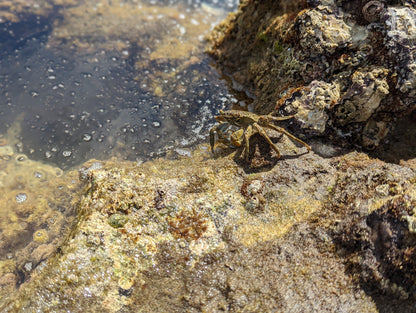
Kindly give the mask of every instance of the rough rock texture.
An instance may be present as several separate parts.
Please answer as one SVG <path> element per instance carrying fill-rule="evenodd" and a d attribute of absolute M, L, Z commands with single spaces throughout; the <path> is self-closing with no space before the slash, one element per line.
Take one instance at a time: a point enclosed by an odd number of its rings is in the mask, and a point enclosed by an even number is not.
<path fill-rule="evenodd" d="M 398 118 L 410 114 L 416 108 L 415 93 L 416 76 L 415 71 L 416 8 L 413 1 L 291 1 L 285 1 L 244 1 L 237 13 L 230 15 L 211 35 L 213 46 L 210 52 L 219 62 L 226 73 L 232 76 L 236 87 L 246 88 L 256 97 L 254 103 L 255 111 L 262 113 L 295 114 L 303 134 L 324 136 L 340 143 L 350 143 L 373 149 L 378 146 Z"/>
<path fill-rule="evenodd" d="M 416 298 L 415 287 L 416 280 L 415 221 L 416 212 L 415 175 L 413 168 L 385 163 L 355 152 L 327 160 L 313 153 L 289 156 L 281 160 L 270 170 L 247 173 L 230 156 L 217 159 L 208 159 L 203 150 L 195 152 L 194 157 L 177 160 L 156 160 L 139 165 L 128 163 L 90 161 L 80 171 L 80 178 L 86 186 L 79 206 L 79 221 L 70 238 L 51 259 L 43 262 L 33 273 L 33 278 L 21 286 L 17 297 L 1 304 L 2 312 L 72 311 L 113 312 L 332 312 L 411 312 Z M 286 143 L 282 151 L 300 150 Z"/>

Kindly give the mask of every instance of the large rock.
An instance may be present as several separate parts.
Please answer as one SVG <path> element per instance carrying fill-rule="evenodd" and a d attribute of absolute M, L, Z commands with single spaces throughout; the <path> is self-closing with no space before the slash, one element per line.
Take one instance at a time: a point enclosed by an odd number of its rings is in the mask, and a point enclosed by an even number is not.
<path fill-rule="evenodd" d="M 21 286 L 17 297 L 3 303 L 1 312 L 40 312 L 69 310 L 75 312 L 130 312 L 135 311 L 160 312 L 331 312 L 335 309 L 345 312 L 376 312 L 382 308 L 390 312 L 409 312 L 415 300 L 415 236 L 414 221 L 416 214 L 414 179 L 415 175 L 411 168 L 370 159 L 364 154 L 352 153 L 328 160 L 311 153 L 283 159 L 267 172 L 246 172 L 230 157 L 207 160 L 203 153 L 197 157 L 177 160 L 156 160 L 139 165 L 130 163 L 90 161 L 79 173 L 86 187 L 79 205 L 79 221 L 71 236 L 53 257 L 39 265 L 28 281 Z M 287 144 L 283 151 L 297 150 Z"/>
<path fill-rule="evenodd" d="M 416 9 L 414 1 L 320 1 L 286 1 L 244 1 L 239 10 L 216 28 L 211 38 L 213 45 L 210 51 L 218 60 L 225 72 L 231 75 L 239 88 L 247 90 L 256 97 L 254 101 L 255 112 L 263 113 L 294 114 L 303 134 L 325 136 L 334 142 L 355 144 L 371 149 L 378 147 L 398 118 L 408 115 L 416 108 L 415 91 Z"/>

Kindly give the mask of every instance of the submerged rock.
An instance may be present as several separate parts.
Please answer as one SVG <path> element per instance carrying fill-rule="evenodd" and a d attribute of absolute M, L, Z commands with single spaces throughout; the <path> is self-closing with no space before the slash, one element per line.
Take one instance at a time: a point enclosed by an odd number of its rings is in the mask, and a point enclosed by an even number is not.
<path fill-rule="evenodd" d="M 17 154 L 11 145 L 3 145 L 0 150 L 0 215 L 0 303 L 6 301 L 10 295 L 15 293 L 23 283 L 30 281 L 36 268 L 52 255 L 57 248 L 61 245 L 73 226 L 76 208 L 73 197 L 80 185 L 74 173 L 65 176 L 60 168 L 55 167 L 31 160 L 25 154 Z"/>

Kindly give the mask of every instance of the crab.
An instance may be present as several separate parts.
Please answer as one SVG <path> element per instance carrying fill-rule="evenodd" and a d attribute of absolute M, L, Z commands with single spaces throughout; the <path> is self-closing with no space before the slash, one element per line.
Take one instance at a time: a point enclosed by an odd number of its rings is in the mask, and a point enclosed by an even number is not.
<path fill-rule="evenodd" d="M 213 153 L 213 149 L 216 142 L 224 146 L 231 148 L 237 148 L 241 147 L 244 133 L 244 129 L 240 127 L 227 122 L 222 122 L 212 127 L 210 132 L 211 150 Z"/>
<path fill-rule="evenodd" d="M 223 143 L 227 142 L 236 147 L 243 146 L 242 154 L 245 156 L 245 160 L 248 161 L 249 157 L 249 140 L 252 135 L 258 133 L 268 142 L 271 147 L 277 154 L 277 158 L 282 157 L 276 145 L 271 140 L 264 129 L 265 128 L 269 128 L 286 135 L 291 139 L 303 145 L 310 151 L 311 147 L 303 141 L 291 134 L 283 128 L 272 124 L 272 122 L 277 122 L 287 120 L 293 118 L 294 115 L 278 117 L 270 115 L 258 115 L 247 111 L 231 110 L 226 111 L 220 110 L 220 115 L 216 116 L 215 118 L 218 123 L 211 128 L 210 133 L 210 144 L 212 153 L 213 153 L 217 135 L 219 141 Z M 235 131 L 228 135 L 229 131 L 231 130 L 232 126 L 242 128 L 243 132 L 241 130 Z"/>

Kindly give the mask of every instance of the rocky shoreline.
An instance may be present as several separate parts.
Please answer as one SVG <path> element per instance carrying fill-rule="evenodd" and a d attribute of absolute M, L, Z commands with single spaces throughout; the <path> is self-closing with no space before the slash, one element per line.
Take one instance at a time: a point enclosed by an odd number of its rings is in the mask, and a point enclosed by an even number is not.
<path fill-rule="evenodd" d="M 381 146 L 386 134 L 370 127 L 393 127 L 395 119 L 403 115 L 409 116 L 414 102 L 412 69 L 413 53 L 391 55 L 382 61 L 364 47 L 386 32 L 385 47 L 413 47 L 416 29 L 408 28 L 406 43 L 400 32 L 393 34 L 392 26 L 410 18 L 415 10 L 412 1 L 383 2 L 383 8 L 373 7 L 378 1 L 354 1 L 361 9 L 355 13 L 346 1 L 243 1 L 238 12 L 230 15 L 212 34 L 212 51 L 222 68 L 235 82 L 257 96 L 254 101 L 256 113 L 295 114 L 296 122 L 287 126 L 313 147 L 309 153 L 283 136 L 272 136 L 282 153 L 282 159 L 276 159 L 268 144 L 259 136 L 253 136 L 250 142 L 253 152 L 249 163 L 244 163 L 233 149 L 213 158 L 206 145 L 198 146 L 190 155 L 153 160 L 140 164 L 112 159 L 108 161 L 90 160 L 78 171 L 82 189 L 78 203 L 78 220 L 66 242 L 51 257 L 40 264 L 18 290 L 7 285 L 13 295 L 0 303 L 3 312 L 193 312 L 416 312 L 416 158 L 409 158 L 394 164 L 351 149 L 354 143 L 361 144 L 368 134 L 378 134 L 372 144 Z M 356 110 L 340 118 L 339 112 L 353 106 Z M 395 67 L 401 61 L 405 70 L 399 73 Z M 359 34 L 364 42 L 355 45 Z"/>

